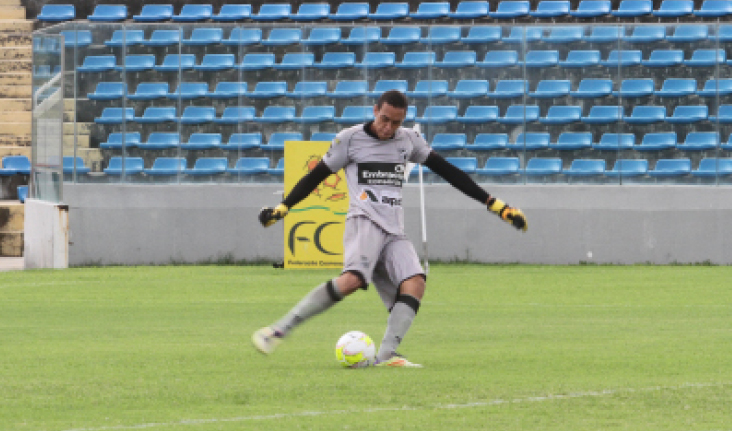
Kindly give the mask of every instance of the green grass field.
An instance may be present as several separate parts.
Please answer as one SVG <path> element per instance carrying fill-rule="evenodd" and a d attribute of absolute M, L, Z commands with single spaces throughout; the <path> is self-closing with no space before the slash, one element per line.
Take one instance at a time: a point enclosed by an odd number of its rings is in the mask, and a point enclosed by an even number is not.
<path fill-rule="evenodd" d="M 202 266 L 81 268 L 58 271 L 26 271 L 0 274 L 0 429 L 40 431 L 165 430 L 547 430 L 732 431 L 732 267 L 694 266 L 526 266 L 432 265 L 423 306 L 400 350 L 424 369 L 342 369 L 334 359 L 334 343 L 345 331 L 359 329 L 380 342 L 387 315 L 374 289 L 357 294 L 298 329 L 272 357 L 261 356 L 249 344 L 252 331 L 275 320 L 311 288 L 337 273 L 332 271 L 285 271 L 263 266 Z"/>

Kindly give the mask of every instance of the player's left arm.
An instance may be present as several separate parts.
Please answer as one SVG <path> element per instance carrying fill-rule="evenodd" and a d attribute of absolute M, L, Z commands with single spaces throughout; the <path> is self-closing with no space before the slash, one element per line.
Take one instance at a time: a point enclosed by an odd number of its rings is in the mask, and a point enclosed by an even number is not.
<path fill-rule="evenodd" d="M 481 187 L 467 174 L 449 162 L 443 157 L 432 150 L 423 164 L 435 173 L 446 180 L 448 183 L 468 196 L 486 205 L 489 210 L 495 213 L 505 221 L 520 230 L 526 231 L 528 227 L 526 218 L 522 211 L 517 208 L 511 207 L 501 200 L 491 196 L 486 190 Z"/>

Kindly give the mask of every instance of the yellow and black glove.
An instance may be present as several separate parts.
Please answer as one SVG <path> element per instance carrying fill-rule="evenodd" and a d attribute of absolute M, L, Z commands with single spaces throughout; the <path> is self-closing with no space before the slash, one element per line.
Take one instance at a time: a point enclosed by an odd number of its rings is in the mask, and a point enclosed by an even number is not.
<path fill-rule="evenodd" d="M 285 217 L 289 210 L 287 206 L 283 204 L 279 204 L 274 208 L 268 207 L 262 208 L 259 214 L 259 220 L 263 227 L 268 227 L 274 224 L 281 219 Z"/>
<path fill-rule="evenodd" d="M 505 221 L 509 223 L 516 228 L 525 232 L 528 228 L 526 217 L 520 209 L 511 207 L 504 202 L 496 198 L 490 198 L 488 202 L 488 210 L 495 213 Z"/>

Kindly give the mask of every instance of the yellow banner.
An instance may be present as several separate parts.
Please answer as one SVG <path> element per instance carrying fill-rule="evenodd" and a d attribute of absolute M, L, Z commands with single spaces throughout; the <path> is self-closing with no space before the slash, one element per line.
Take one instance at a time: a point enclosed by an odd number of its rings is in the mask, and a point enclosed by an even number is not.
<path fill-rule="evenodd" d="M 343 237 L 345 216 L 348 208 L 348 195 L 344 172 L 342 170 L 329 177 L 314 190 L 308 197 L 292 208 L 284 219 L 284 264 L 286 269 L 319 268 L 343 268 Z M 285 152 L 284 185 L 286 194 L 294 187 L 301 178 L 315 167 L 329 148 L 331 142 L 323 141 L 285 141 Z"/>

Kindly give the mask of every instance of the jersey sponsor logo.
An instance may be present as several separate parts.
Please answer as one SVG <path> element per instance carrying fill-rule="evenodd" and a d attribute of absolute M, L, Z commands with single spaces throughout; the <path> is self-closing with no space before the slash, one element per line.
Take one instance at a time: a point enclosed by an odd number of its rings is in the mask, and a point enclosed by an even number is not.
<path fill-rule="evenodd" d="M 404 164 L 383 162 L 372 162 L 368 163 L 358 163 L 358 183 L 362 185 L 384 185 L 389 186 L 402 187 L 405 168 Z"/>
<path fill-rule="evenodd" d="M 376 191 L 363 188 L 358 196 L 358 199 L 363 202 L 368 202 L 372 204 L 379 205 L 385 205 L 393 207 L 396 206 L 401 206 L 402 202 L 401 194 L 397 193 L 389 193 L 388 191 L 384 191 L 379 195 Z"/>

